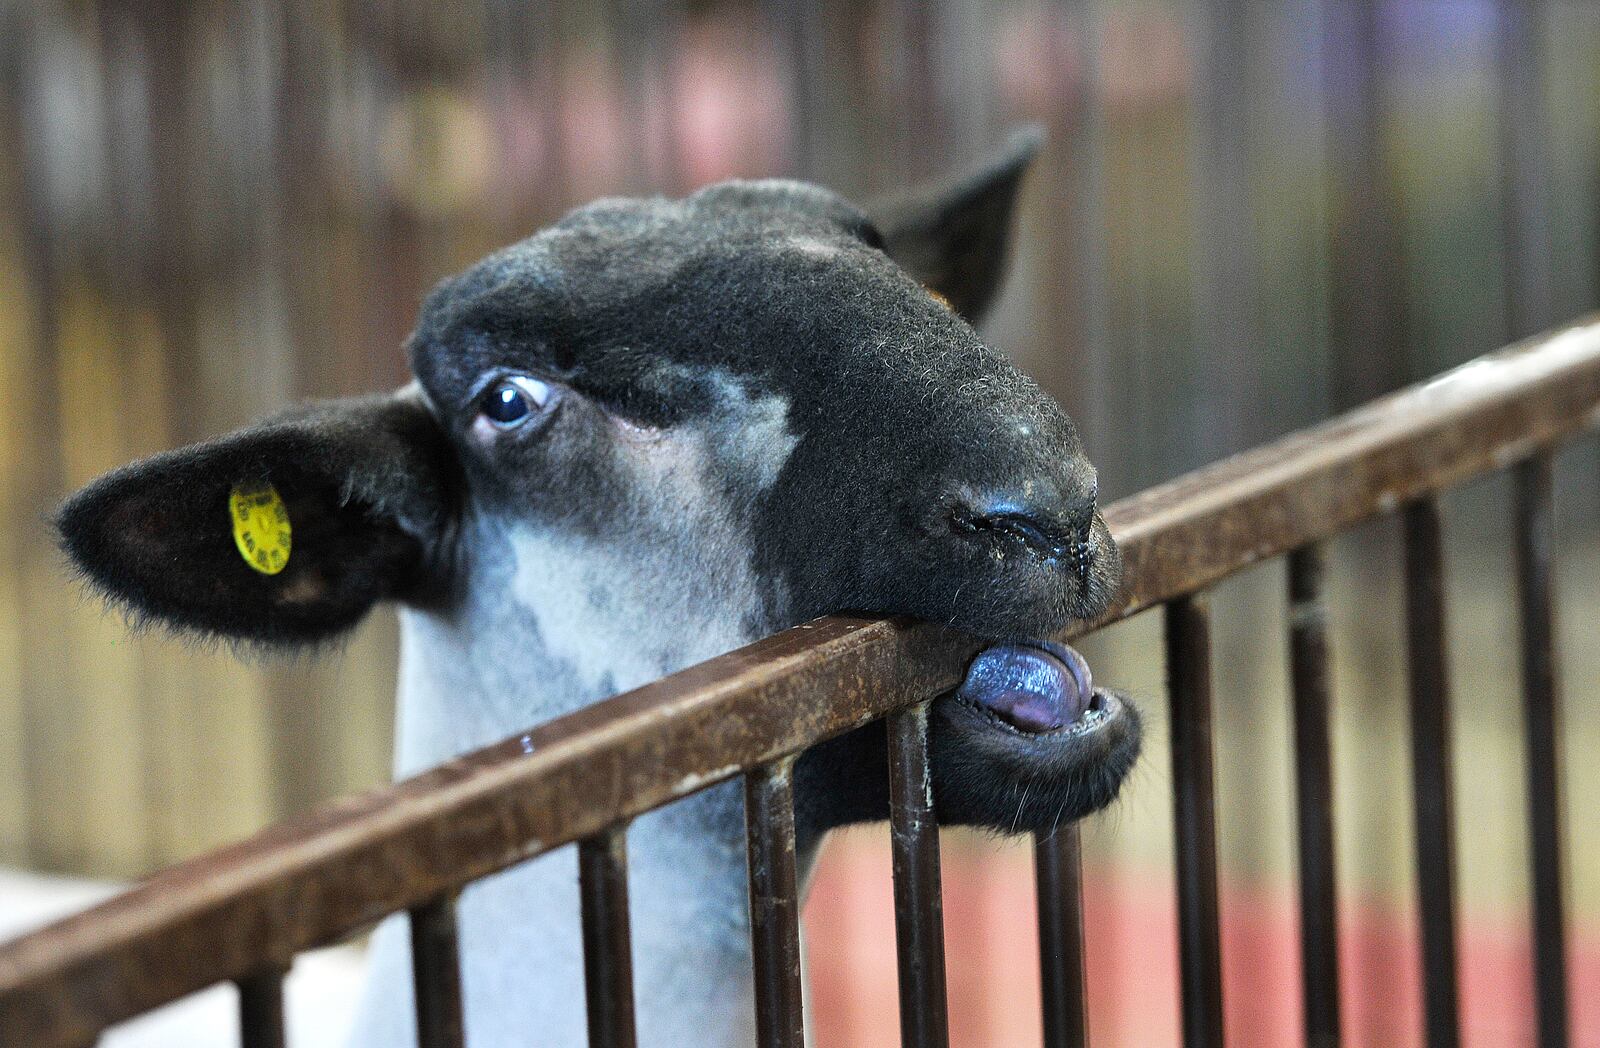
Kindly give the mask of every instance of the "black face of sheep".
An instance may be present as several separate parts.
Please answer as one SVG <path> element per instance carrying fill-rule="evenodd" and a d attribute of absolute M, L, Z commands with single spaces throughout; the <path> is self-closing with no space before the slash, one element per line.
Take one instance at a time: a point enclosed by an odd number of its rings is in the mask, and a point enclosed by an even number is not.
<path fill-rule="evenodd" d="M 628 594 L 613 616 L 638 623 L 712 609 L 721 649 L 824 613 L 846 610 L 933 618 L 1000 641 L 935 715 L 936 779 L 942 817 L 1014 830 L 1047 828 L 1111 800 L 1137 749 L 1137 716 L 1120 699 L 1094 687 L 1070 650 L 1026 641 L 1105 610 L 1116 589 L 1119 557 L 1096 507 L 1096 475 L 1066 414 L 971 328 L 998 286 L 1016 186 L 1037 142 L 1026 138 L 981 173 L 873 219 L 831 192 L 797 182 L 725 182 L 682 200 L 600 200 L 441 284 L 428 299 L 408 351 L 418 382 L 393 395 L 319 405 L 112 473 L 72 498 L 60 516 L 66 547 L 95 586 L 136 613 L 178 628 L 279 646 L 318 641 L 345 630 L 385 597 L 449 619 L 498 602 L 529 602 L 529 627 L 545 644 L 578 621 L 548 612 L 563 600 L 600 614 Z M 801 766 L 802 815 L 813 829 L 883 814 L 881 760 L 859 757 L 860 738 L 821 749 Z M 663 674 L 707 653 L 703 646 L 662 640 L 648 667 Z M 632 682 L 626 673 L 605 672 L 594 697 Z M 572 658 L 616 662 L 597 639 Z"/>

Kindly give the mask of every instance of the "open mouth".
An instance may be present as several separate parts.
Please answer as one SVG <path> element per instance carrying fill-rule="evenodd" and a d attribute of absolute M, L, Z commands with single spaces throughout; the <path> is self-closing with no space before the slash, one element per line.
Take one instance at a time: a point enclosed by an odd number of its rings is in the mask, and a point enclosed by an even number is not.
<path fill-rule="evenodd" d="M 960 687 L 935 707 L 934 757 L 941 776 L 938 798 L 941 821 L 988 827 L 1004 833 L 1046 832 L 1105 807 L 1114 800 L 1138 756 L 1142 731 L 1137 706 L 1114 690 L 1096 687 L 1084 657 L 1065 644 L 1029 639 L 996 643 L 975 656 Z"/>
<path fill-rule="evenodd" d="M 1113 693 L 1095 688 L 1088 664 L 1078 652 L 1066 645 L 1047 641 L 1032 641 L 994 645 L 977 655 L 956 695 L 956 699 L 991 719 L 1000 726 L 1023 735 L 1088 735 L 1113 720 L 1120 704 Z"/>

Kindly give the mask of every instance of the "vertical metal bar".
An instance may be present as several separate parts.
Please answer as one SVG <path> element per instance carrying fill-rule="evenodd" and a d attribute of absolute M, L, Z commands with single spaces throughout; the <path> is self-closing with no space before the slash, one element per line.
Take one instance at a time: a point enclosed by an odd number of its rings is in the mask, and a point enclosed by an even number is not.
<path fill-rule="evenodd" d="M 285 1048 L 285 1026 L 283 985 L 284 971 L 273 969 L 237 980 L 242 1048 Z"/>
<path fill-rule="evenodd" d="M 1326 607 L 1323 594 L 1326 555 L 1323 546 L 1315 545 L 1292 551 L 1289 557 L 1290 647 L 1293 701 L 1301 914 L 1301 937 L 1305 1035 L 1308 1048 L 1335 1048 L 1340 1042 L 1340 1017 L 1337 936 L 1337 910 L 1330 719 L 1330 681 Z"/>
<path fill-rule="evenodd" d="M 1526 777 L 1533 898 L 1534 985 L 1539 1048 L 1565 1048 L 1569 1041 L 1562 878 L 1560 768 L 1558 746 L 1559 700 L 1554 667 L 1553 597 L 1550 566 L 1553 542 L 1551 514 L 1552 459 L 1545 451 L 1515 469 L 1515 511 L 1519 606 L 1521 619 Z M 1543 39 L 1547 20 L 1546 5 L 1538 0 L 1513 0 L 1499 4 L 1496 41 L 1502 206 L 1508 336 L 1519 339 L 1555 320 L 1550 214 L 1552 177 L 1545 95 L 1547 84 Z"/>
<path fill-rule="evenodd" d="M 1554 667 L 1553 600 L 1550 571 L 1552 462 L 1548 453 L 1541 453 L 1515 470 L 1518 585 L 1522 632 L 1522 669 L 1533 908 L 1535 998 L 1539 1048 L 1566 1048 L 1569 1038 L 1565 977 L 1564 922 L 1560 843 L 1561 801 L 1558 743 L 1559 703 Z M 1544 56 L 1545 4 L 1533 0 L 1499 3 L 1496 40 L 1502 207 L 1509 337 L 1520 338 L 1555 320 L 1550 215 L 1552 173 L 1544 92 L 1547 85 Z"/>
<path fill-rule="evenodd" d="M 1437 500 L 1431 497 L 1408 506 L 1403 515 L 1415 827 L 1422 940 L 1426 1044 L 1431 1048 L 1455 1048 L 1459 1041 L 1453 871 L 1454 852 L 1448 690 L 1441 517 Z"/>
<path fill-rule="evenodd" d="M 456 895 L 450 894 L 413 909 L 409 912 L 419 1048 L 464 1048 L 459 950 L 456 913 Z"/>
<path fill-rule="evenodd" d="M 589 1040 L 590 1048 L 633 1048 L 636 1042 L 627 874 L 626 828 L 618 827 L 578 842 L 579 873 Z"/>
<path fill-rule="evenodd" d="M 887 720 L 889 751 L 890 810 L 902 1044 L 911 1048 L 944 1048 L 949 1044 L 938 829 L 933 808 L 933 786 L 929 759 L 928 702 L 892 713 Z"/>
<path fill-rule="evenodd" d="M 746 773 L 746 827 L 758 1038 L 759 1048 L 804 1048 L 804 1032 L 793 796 L 794 758 L 789 757 Z"/>
<path fill-rule="evenodd" d="M 1553 464 L 1550 452 L 1542 452 L 1515 469 L 1515 524 L 1521 633 L 1526 775 L 1533 896 L 1533 930 L 1535 990 L 1540 1048 L 1564 1048 L 1569 1043 L 1561 834 L 1562 796 L 1558 738 L 1560 702 L 1555 668 L 1554 601 L 1552 580 L 1553 532 L 1552 509 Z"/>
<path fill-rule="evenodd" d="M 1079 826 L 1073 824 L 1035 838 L 1034 857 L 1042 978 L 1044 1048 L 1084 1048 L 1088 1045 L 1083 920 L 1081 892 L 1081 856 Z"/>
<path fill-rule="evenodd" d="M 1166 642 L 1174 794 L 1182 1020 L 1185 1048 L 1217 1048 L 1224 1043 L 1214 795 L 1209 610 L 1205 597 L 1197 595 L 1168 602 L 1165 612 Z"/>

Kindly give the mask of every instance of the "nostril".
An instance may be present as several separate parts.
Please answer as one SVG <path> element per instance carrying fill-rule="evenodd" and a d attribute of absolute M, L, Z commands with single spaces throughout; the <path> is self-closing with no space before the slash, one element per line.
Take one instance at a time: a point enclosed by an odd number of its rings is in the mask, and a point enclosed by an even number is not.
<path fill-rule="evenodd" d="M 1065 519 L 1041 512 L 1031 512 L 1005 503 L 979 508 L 959 503 L 949 514 L 951 526 L 958 533 L 971 537 L 989 537 L 1018 543 L 1045 557 L 1069 559 L 1081 574 L 1092 559 L 1092 507 L 1083 515 Z"/>
<path fill-rule="evenodd" d="M 1071 543 L 1038 519 L 1015 513 L 981 514 L 965 514 L 957 512 L 951 516 L 957 530 L 970 534 L 984 533 L 1017 541 L 1047 555 L 1056 556 L 1062 555 Z"/>

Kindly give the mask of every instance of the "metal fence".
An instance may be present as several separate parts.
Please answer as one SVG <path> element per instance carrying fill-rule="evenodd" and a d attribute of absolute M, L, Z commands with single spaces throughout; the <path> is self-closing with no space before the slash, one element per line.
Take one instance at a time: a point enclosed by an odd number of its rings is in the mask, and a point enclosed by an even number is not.
<path fill-rule="evenodd" d="M 131 878 L 388 776 L 394 690 L 393 618 L 375 615 L 340 662 L 253 665 L 124 631 L 66 583 L 45 520 L 66 494 L 113 466 L 225 431 L 302 398 L 389 389 L 407 380 L 398 349 L 428 283 L 596 195 L 681 191 L 725 175 L 804 174 L 863 200 L 975 157 L 1014 120 L 1042 121 L 1051 141 L 1025 186 L 1017 268 L 988 335 L 1074 415 L 1111 498 L 1141 489 L 1596 306 L 1600 150 L 1600 6 L 1580 0 L 1324 0 L 1243 5 L 1196 1 L 1008 0 L 583 3 L 572 0 L 277 0 L 0 0 L 0 773 L 0 863 L 56 873 Z M 114 391 L 131 410 L 84 411 L 88 389 Z"/>
<path fill-rule="evenodd" d="M 463 1044 L 454 898 L 469 882 L 561 846 L 578 846 L 591 1045 L 634 1044 L 626 870 L 626 828 L 631 818 L 738 775 L 745 776 L 751 921 L 759 1044 L 800 1048 L 804 1038 L 792 778 L 795 758 L 810 746 L 879 718 L 887 718 L 903 1043 L 924 1048 L 947 1044 L 938 839 L 930 801 L 927 707 L 954 686 L 978 643 L 943 627 L 902 620 L 820 619 L 575 713 L 416 777 L 168 870 L 106 904 L 0 947 L 0 1043 L 46 1047 L 90 1045 L 107 1026 L 224 979 L 238 982 L 246 1048 L 283 1045 L 282 977 L 297 952 L 333 942 L 402 909 L 410 912 L 420 1044 L 428 1048 Z M 1325 423 L 1116 503 L 1105 514 L 1124 554 L 1127 584 L 1117 609 L 1068 633 L 1067 638 L 1159 606 L 1165 617 L 1170 696 L 1184 1043 L 1222 1044 L 1222 993 L 1212 761 L 1209 586 L 1262 559 L 1288 555 L 1302 913 L 1306 1044 L 1339 1043 L 1327 635 L 1323 605 L 1323 542 L 1364 520 L 1398 511 L 1403 523 L 1414 801 L 1429 1048 L 1458 1043 L 1452 864 L 1453 828 L 1439 493 L 1467 478 L 1512 468 L 1521 620 L 1539 1043 L 1544 1048 L 1566 1044 L 1560 801 L 1552 627 L 1551 454 L 1557 444 L 1600 423 L 1600 320 L 1515 345 Z M 1083 1045 L 1086 1027 L 1077 833 L 1071 827 L 1034 842 L 1047 1046 Z"/>

